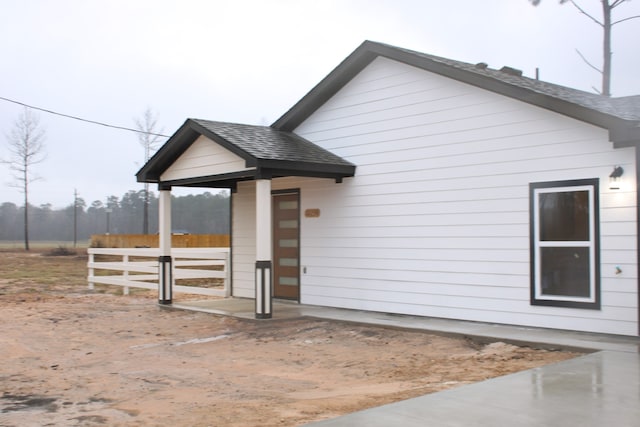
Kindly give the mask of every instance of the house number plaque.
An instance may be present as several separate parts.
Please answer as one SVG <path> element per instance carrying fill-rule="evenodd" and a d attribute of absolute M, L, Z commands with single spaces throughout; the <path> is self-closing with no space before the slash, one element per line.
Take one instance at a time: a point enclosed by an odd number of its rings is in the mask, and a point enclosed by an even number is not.
<path fill-rule="evenodd" d="M 315 208 L 313 209 L 306 209 L 305 212 L 305 217 L 310 218 L 316 218 L 320 216 L 320 209 Z"/>

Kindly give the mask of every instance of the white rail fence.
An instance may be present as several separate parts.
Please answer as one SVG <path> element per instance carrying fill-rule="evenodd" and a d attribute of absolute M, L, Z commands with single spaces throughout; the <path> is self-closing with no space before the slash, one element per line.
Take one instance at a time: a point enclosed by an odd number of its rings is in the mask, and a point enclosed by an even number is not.
<path fill-rule="evenodd" d="M 159 248 L 88 248 L 88 283 L 89 289 L 93 289 L 95 284 L 102 284 L 122 286 L 124 295 L 129 294 L 129 287 L 152 289 L 158 289 L 159 276 L 158 271 L 159 267 L 158 258 L 160 254 Z M 178 292 L 214 296 L 228 297 L 230 293 L 229 260 L 229 248 L 173 248 L 171 253 L 173 261 L 173 274 L 174 280 L 196 280 L 200 283 L 202 279 L 209 280 L 214 286 L 195 286 L 174 284 L 173 291 Z M 96 270 L 102 270 L 107 272 L 96 276 Z M 97 258 L 108 258 L 108 262 Z M 112 260 L 118 256 L 121 260 Z"/>

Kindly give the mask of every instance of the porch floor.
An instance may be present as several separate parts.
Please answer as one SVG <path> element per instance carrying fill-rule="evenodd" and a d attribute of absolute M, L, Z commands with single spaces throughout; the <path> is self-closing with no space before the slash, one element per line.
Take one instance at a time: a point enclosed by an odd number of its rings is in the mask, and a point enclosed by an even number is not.
<path fill-rule="evenodd" d="M 304 305 L 286 301 L 273 300 L 273 319 L 284 319 L 304 316 L 410 329 L 420 329 L 442 334 L 453 334 L 484 339 L 499 340 L 516 344 L 551 348 L 582 349 L 593 353 L 570 360 L 489 380 L 354 413 L 333 419 L 310 424 L 319 427 L 367 426 L 371 427 L 397 425 L 408 427 L 429 425 L 440 426 L 493 426 L 506 425 L 529 426 L 563 426 L 570 425 L 593 426 L 611 425 L 622 426 L 637 426 L 640 419 L 640 342 L 639 338 L 450 320 Z M 225 299 L 176 303 L 170 307 L 250 319 L 254 319 L 254 299 L 229 298 Z"/>

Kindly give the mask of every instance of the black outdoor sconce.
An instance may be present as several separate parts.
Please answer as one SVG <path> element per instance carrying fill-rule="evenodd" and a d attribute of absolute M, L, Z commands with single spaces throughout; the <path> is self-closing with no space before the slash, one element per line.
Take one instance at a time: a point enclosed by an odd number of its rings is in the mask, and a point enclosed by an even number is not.
<path fill-rule="evenodd" d="M 623 168 L 620 166 L 616 166 L 613 171 L 609 176 L 609 188 L 612 190 L 619 190 L 620 188 L 621 182 L 621 178 L 624 172 Z"/>

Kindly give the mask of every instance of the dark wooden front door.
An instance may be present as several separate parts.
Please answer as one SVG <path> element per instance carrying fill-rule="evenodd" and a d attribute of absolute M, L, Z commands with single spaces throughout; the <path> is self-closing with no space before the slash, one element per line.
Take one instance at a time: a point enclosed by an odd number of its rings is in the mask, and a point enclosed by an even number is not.
<path fill-rule="evenodd" d="M 300 216 L 299 193 L 288 193 L 286 194 L 273 194 L 273 279 L 274 283 L 273 296 L 277 298 L 299 300 L 299 281 L 300 277 L 299 256 L 300 234 Z"/>

